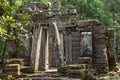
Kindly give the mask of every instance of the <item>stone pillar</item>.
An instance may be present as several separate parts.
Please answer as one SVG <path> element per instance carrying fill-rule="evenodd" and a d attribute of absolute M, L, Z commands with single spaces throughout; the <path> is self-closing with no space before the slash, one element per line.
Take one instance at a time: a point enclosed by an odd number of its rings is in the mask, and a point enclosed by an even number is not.
<path fill-rule="evenodd" d="M 62 50 L 60 44 L 60 37 L 57 25 L 56 26 L 56 22 L 50 22 L 49 25 L 51 33 L 52 41 L 53 47 L 53 51 L 55 54 L 57 60 L 56 63 L 57 69 L 58 69 L 63 65 L 62 62 L 63 64 L 62 59 Z"/>
<path fill-rule="evenodd" d="M 45 54 L 45 70 L 48 70 L 49 68 L 49 51 L 48 38 L 48 28 L 46 31 L 46 41 Z"/>
<path fill-rule="evenodd" d="M 108 67 L 107 52 L 106 38 L 106 34 L 107 30 L 106 26 L 102 25 L 98 25 L 100 26 L 94 26 L 93 29 L 93 37 L 92 35 L 93 39 L 93 43 L 92 41 L 93 45 L 93 66 L 96 68 L 97 72 L 102 74 L 103 73 L 107 73 L 108 71 Z"/>
<path fill-rule="evenodd" d="M 47 32 L 47 30 L 43 28 L 42 33 L 41 44 L 40 51 L 39 55 L 40 53 L 39 58 L 39 68 L 40 72 L 42 69 L 43 71 L 48 69 L 48 49 L 47 51 L 48 47 L 48 42 L 47 35 L 48 37 Z"/>
<path fill-rule="evenodd" d="M 72 39 L 71 32 L 72 34 L 71 29 L 67 29 L 66 32 L 65 37 L 64 35 L 65 43 L 65 52 L 66 64 L 72 64 Z"/>
<path fill-rule="evenodd" d="M 108 60 L 109 66 L 109 70 L 112 71 L 116 69 L 116 39 L 115 35 L 116 29 L 112 28 L 109 28 L 108 31 Z"/>
<path fill-rule="evenodd" d="M 61 51 L 62 55 L 61 53 L 62 62 L 64 63 L 61 64 L 65 64 L 64 55 L 64 39 L 63 32 L 64 31 L 60 32 L 60 43 Z"/>
<path fill-rule="evenodd" d="M 32 44 L 31 57 L 31 62 L 30 60 L 31 64 L 30 62 L 31 69 L 33 72 L 37 72 L 39 69 L 39 61 L 40 55 L 41 43 L 42 29 L 43 28 L 38 25 L 37 24 L 34 28 L 33 33 Z"/>

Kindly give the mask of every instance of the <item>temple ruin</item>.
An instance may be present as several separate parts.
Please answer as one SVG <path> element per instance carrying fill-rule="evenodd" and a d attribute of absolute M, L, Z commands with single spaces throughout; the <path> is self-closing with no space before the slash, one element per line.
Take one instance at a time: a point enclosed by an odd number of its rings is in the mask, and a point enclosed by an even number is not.
<path fill-rule="evenodd" d="M 29 36 L 28 41 L 23 38 L 20 39 L 23 40 L 23 44 L 27 46 L 22 49 L 21 50 L 17 57 L 19 59 L 13 59 L 13 55 L 11 58 L 11 62 L 15 62 L 13 61 L 15 60 L 21 63 L 22 64 L 12 65 L 13 66 L 17 66 L 22 65 L 24 66 L 23 62 L 24 64 L 25 58 L 28 62 L 27 67 L 22 70 L 19 71 L 23 72 L 27 71 L 34 72 L 47 71 L 53 68 L 59 69 L 57 70 L 63 73 L 62 68 L 65 67 L 69 68 L 74 67 L 85 68 L 85 66 L 92 66 L 95 71 L 96 72 L 100 74 L 108 73 L 109 71 L 117 69 L 116 68 L 116 56 L 115 29 L 109 28 L 99 21 L 95 20 L 90 20 L 78 21 L 76 18 L 77 11 L 75 9 L 69 10 L 51 10 L 47 4 L 39 3 L 32 3 L 23 6 L 20 8 L 24 11 L 21 12 L 27 13 L 31 16 L 31 20 L 33 21 L 32 25 L 27 27 L 28 32 L 33 34 L 31 35 L 33 36 Z M 11 52 L 11 45 L 8 45 L 8 49 L 9 53 L 14 54 L 14 50 L 13 48 Z M 15 18 L 19 21 L 19 14 L 16 14 Z M 12 41 L 8 41 L 8 43 L 13 45 Z"/>

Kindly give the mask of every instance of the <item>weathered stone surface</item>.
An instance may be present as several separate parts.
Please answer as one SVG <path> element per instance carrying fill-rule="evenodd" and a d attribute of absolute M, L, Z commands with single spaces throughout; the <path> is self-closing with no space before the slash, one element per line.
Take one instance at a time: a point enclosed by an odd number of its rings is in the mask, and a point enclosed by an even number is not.
<path fill-rule="evenodd" d="M 91 57 L 79 57 L 78 60 L 79 60 L 78 63 L 81 64 L 86 64 L 84 63 L 88 64 L 92 64 L 92 60 Z"/>
<path fill-rule="evenodd" d="M 33 72 L 30 68 L 29 66 L 25 66 L 21 67 L 20 71 L 23 73 L 33 73 Z"/>
<path fill-rule="evenodd" d="M 7 64 L 5 67 L 4 73 L 5 72 L 7 74 L 15 76 L 17 76 L 21 75 L 20 69 L 20 65 L 18 64 Z"/>
<path fill-rule="evenodd" d="M 71 35 L 71 36 L 75 37 L 73 36 L 77 37 L 80 37 L 80 32 L 72 32 Z"/>
<path fill-rule="evenodd" d="M 40 70 L 39 69 L 39 61 L 41 48 L 41 44 L 42 32 L 43 28 L 41 27 L 39 26 L 41 25 L 36 25 L 36 27 L 34 29 L 33 33 L 34 37 L 32 39 L 33 43 L 32 41 L 32 45 L 31 56 L 30 55 L 31 60 L 30 63 L 31 61 L 30 65 L 33 72 L 36 71 Z"/>
<path fill-rule="evenodd" d="M 93 38 L 97 39 L 101 39 L 99 40 L 104 39 L 105 39 L 106 35 L 107 34 L 93 34 Z"/>
<path fill-rule="evenodd" d="M 50 29 L 52 37 L 53 51 L 54 49 L 53 53 L 54 51 L 56 58 L 56 64 L 57 68 L 60 68 L 63 64 L 62 60 L 63 62 L 62 58 L 63 59 L 62 53 L 63 55 L 62 50 L 62 49 L 60 45 L 61 45 L 60 41 L 60 37 L 57 25 L 55 21 L 51 21 L 49 24 Z"/>
<path fill-rule="evenodd" d="M 112 28 L 109 28 L 108 31 L 108 52 L 107 50 L 108 56 L 109 70 L 112 71 L 114 71 L 116 68 L 116 34 L 115 36 L 116 29 Z"/>
<path fill-rule="evenodd" d="M 18 80 L 32 80 L 32 78 L 17 78 L 19 79 L 15 79 Z"/>
<path fill-rule="evenodd" d="M 104 25 L 99 21 L 91 20 L 87 21 L 83 21 L 77 22 L 77 25 L 74 21 L 73 25 L 71 24 L 72 22 L 67 19 L 68 17 L 68 15 L 65 16 L 59 16 L 59 18 L 55 19 L 57 18 L 53 19 L 57 22 L 57 25 L 52 22 L 49 26 L 52 34 L 50 42 L 49 49 L 50 52 L 48 53 L 53 57 L 49 57 L 50 61 L 51 62 L 59 67 L 61 66 L 62 62 L 61 58 L 64 57 L 60 55 L 64 52 L 63 48 L 62 50 L 61 47 L 61 43 L 59 35 L 59 30 L 63 30 L 58 28 L 60 26 L 64 24 L 65 24 L 65 26 L 69 27 L 68 30 L 65 29 L 65 38 L 64 36 L 65 41 L 65 58 L 67 63 L 75 63 L 79 60 L 76 59 L 79 57 L 80 53 L 80 48 L 81 32 L 90 32 L 92 33 L 93 45 L 93 62 L 94 66 L 98 72 L 103 72 L 101 73 L 107 72 L 107 66 L 108 68 L 107 59 L 107 54 L 106 37 L 107 27 Z M 31 62 L 31 65 L 29 65 L 33 68 L 31 69 L 38 70 L 38 67 L 43 67 L 42 65 L 46 64 L 44 60 L 45 54 L 45 45 L 43 44 L 46 44 L 45 39 L 41 34 L 43 33 L 40 28 L 39 28 L 35 26 L 33 30 L 33 38 L 34 38 L 32 42 Z M 54 16 L 54 15 L 58 17 L 59 13 L 61 14 L 62 11 L 55 10 L 50 10 L 51 13 L 53 14 L 49 15 L 48 16 L 49 10 L 48 10 L 49 6 L 48 4 L 40 3 L 31 3 L 20 8 L 24 10 L 22 11 L 25 12 L 32 14 L 31 17 L 35 24 L 36 22 L 48 24 L 46 20 L 49 18 Z M 114 42 L 114 39 L 112 39 L 108 41 L 109 48 L 115 48 L 113 44 L 115 43 L 110 44 L 112 43 L 110 42 Z M 91 63 L 90 59 L 87 59 L 87 61 L 82 59 L 80 63 Z M 114 53 L 114 50 L 110 49 L 108 49 L 108 53 L 110 54 Z M 67 14 L 74 15 L 73 12 L 69 11 L 64 13 Z M 114 37 L 114 35 L 108 34 L 108 36 L 110 36 Z M 69 26 L 66 23 L 67 22 L 69 22 Z M 59 21 L 61 25 L 58 26 L 59 23 Z M 61 20 L 63 21 L 62 24 L 61 24 Z M 61 18 L 60 19 L 60 20 L 57 19 Z M 40 42 L 43 41 L 43 43 Z M 62 20 L 65 19 L 64 21 Z M 75 27 L 72 26 L 77 26 Z M 41 49 L 42 46 L 42 51 Z M 111 62 L 113 63 L 112 60 Z M 72 17 L 74 17 L 73 15 Z M 46 26 L 45 28 L 47 28 Z M 42 36 L 42 38 L 40 37 Z M 43 21 L 40 21 L 41 20 Z M 53 58 L 55 59 L 52 59 Z M 40 63 L 42 64 L 39 64 Z"/>
<path fill-rule="evenodd" d="M 74 64 L 70 65 L 66 65 L 63 67 L 61 67 L 61 70 L 65 71 L 62 69 L 69 69 L 67 70 L 74 69 L 92 69 L 94 67 L 92 65 L 86 64 Z"/>
<path fill-rule="evenodd" d="M 96 65 L 96 69 L 98 73 L 108 73 L 109 69 L 107 66 L 109 65 L 101 64 L 94 64 L 92 65 Z"/>
<path fill-rule="evenodd" d="M 85 20 L 81 21 L 78 21 L 77 25 L 78 27 L 82 27 L 95 26 L 103 24 L 99 21 L 95 20 Z"/>
<path fill-rule="evenodd" d="M 78 53 L 79 51 L 78 52 L 76 51 L 77 52 L 72 54 L 72 59 L 78 59 L 80 57 L 80 53 Z"/>
<path fill-rule="evenodd" d="M 30 66 L 30 59 L 28 58 L 24 58 L 24 66 Z"/>
<path fill-rule="evenodd" d="M 20 64 L 21 68 L 24 64 L 24 61 L 23 63 L 24 59 L 11 59 L 7 62 L 10 64 Z"/>
<path fill-rule="evenodd" d="M 104 58 L 106 58 L 107 54 L 105 52 L 104 54 L 100 53 L 101 54 L 93 54 L 93 57 L 97 59 Z"/>
<path fill-rule="evenodd" d="M 72 42 L 72 47 L 80 47 L 80 43 L 76 42 Z"/>
<path fill-rule="evenodd" d="M 110 77 L 106 75 L 107 76 L 100 77 L 99 80 L 110 80 Z"/>
<path fill-rule="evenodd" d="M 93 66 L 92 65 L 84 64 L 78 64 L 74 65 L 67 65 L 63 67 L 60 67 L 62 68 L 58 71 L 65 74 L 68 74 L 69 77 L 75 77 L 82 78 L 82 80 L 84 80 L 86 77 L 88 79 L 89 77 L 90 80 L 94 80 L 95 79 L 95 74 L 96 72 L 93 68 L 92 70 Z M 94 75 L 94 79 L 93 78 Z M 90 79 L 90 78 L 91 78 L 92 79 Z"/>
<path fill-rule="evenodd" d="M 83 69 L 79 70 L 70 70 L 68 73 L 69 77 L 75 77 L 82 78 L 82 80 L 86 79 L 85 78 L 88 79 L 90 78 L 95 79 L 94 73 L 95 73 L 94 69 L 88 69 L 90 70 L 86 69 Z M 91 77 L 94 76 L 94 78 Z M 88 78 L 86 78 L 86 77 L 87 77 Z"/>
<path fill-rule="evenodd" d="M 106 44 L 105 39 L 101 39 L 97 38 L 96 40 L 96 37 L 93 41 L 93 45 L 100 44 L 100 45 L 105 44 Z"/>
<path fill-rule="evenodd" d="M 98 34 L 98 33 L 102 34 L 103 32 L 103 34 L 107 32 L 107 30 L 106 26 L 102 25 L 98 25 L 100 26 L 95 26 L 93 29 L 93 34 Z"/>
<path fill-rule="evenodd" d="M 99 64 L 106 64 L 107 60 L 108 59 L 103 59 L 105 58 L 101 59 L 96 59 L 94 62 L 94 63 Z"/>
<path fill-rule="evenodd" d="M 78 64 L 78 57 L 76 58 L 72 58 L 72 60 L 71 64 Z"/>
<path fill-rule="evenodd" d="M 111 71 L 110 73 L 109 71 L 109 76 L 113 76 L 117 75 L 117 72 Z"/>
<path fill-rule="evenodd" d="M 113 38 L 115 38 L 115 34 L 116 30 L 115 28 L 108 28 L 108 37 L 115 39 Z"/>
<path fill-rule="evenodd" d="M 100 49 L 94 49 L 93 54 L 99 54 L 97 55 L 104 53 L 103 55 L 107 54 L 106 53 L 106 48 L 102 49 L 98 48 Z"/>
<path fill-rule="evenodd" d="M 74 51 L 73 49 L 72 53 L 75 54 L 80 54 L 80 53 L 79 49 L 78 51 Z M 79 57 L 79 56 L 78 55 L 78 57 Z"/>
<path fill-rule="evenodd" d="M 72 41 L 75 42 L 79 42 L 80 44 L 80 37 L 72 37 Z"/>
<path fill-rule="evenodd" d="M 72 50 L 75 51 L 80 51 L 80 47 L 72 47 Z"/>
<path fill-rule="evenodd" d="M 93 48 L 96 49 L 104 49 L 106 46 L 103 44 L 96 44 L 98 45 L 93 45 Z"/>
<path fill-rule="evenodd" d="M 48 29 L 48 35 L 49 37 L 48 41 L 49 47 L 48 45 L 49 49 L 49 67 L 52 68 L 50 67 L 55 67 L 56 65 L 56 59 L 54 51 L 53 53 L 53 48 L 51 35 L 50 31 L 49 30 L 51 29 Z"/>
<path fill-rule="evenodd" d="M 24 5 L 19 8 L 21 9 L 25 12 L 32 14 L 33 11 L 38 11 L 42 9 L 48 9 L 49 8 L 49 4 L 36 2 L 32 2 L 27 5 Z"/>

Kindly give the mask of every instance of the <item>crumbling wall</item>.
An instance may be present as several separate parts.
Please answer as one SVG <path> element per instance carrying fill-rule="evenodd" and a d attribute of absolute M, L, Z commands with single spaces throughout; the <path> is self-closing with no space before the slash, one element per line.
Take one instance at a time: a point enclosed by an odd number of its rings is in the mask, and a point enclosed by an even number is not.
<path fill-rule="evenodd" d="M 114 28 L 109 28 L 108 31 L 108 52 L 107 50 L 108 55 L 107 53 L 108 57 L 109 69 L 111 71 L 115 71 L 116 69 L 116 34 L 115 36 L 116 29 Z"/>
<path fill-rule="evenodd" d="M 81 32 L 91 32 L 92 34 L 92 47 L 93 51 L 92 56 L 92 60 L 94 68 L 100 73 L 107 73 L 108 71 L 108 66 L 107 49 L 107 43 L 106 39 L 107 35 L 107 27 L 99 21 L 94 20 L 80 21 L 78 21 L 78 23 L 74 17 L 75 16 L 71 17 L 75 20 L 69 22 L 68 19 L 66 19 L 66 15 L 69 14 L 70 14 L 67 18 L 73 15 L 75 15 L 70 13 L 72 12 L 65 12 L 68 13 L 63 16 L 58 15 L 58 11 L 51 10 L 52 13 L 55 13 L 50 15 L 47 14 L 49 11 L 49 9 L 47 13 L 47 9 L 49 8 L 47 4 L 31 3 L 29 4 L 20 8 L 23 9 L 23 12 L 26 12 L 30 14 L 31 16 L 31 20 L 35 23 L 39 24 L 40 22 L 39 27 L 33 28 L 34 32 L 33 34 L 34 36 L 33 38 L 34 43 L 32 42 L 32 48 L 31 48 L 33 51 L 31 55 L 31 65 L 34 69 L 36 63 L 37 64 L 36 69 L 37 70 L 38 70 L 38 66 L 46 65 L 44 65 L 44 60 L 40 60 L 42 59 L 44 59 L 40 57 L 45 55 L 45 49 L 41 52 L 37 51 L 34 46 L 36 46 L 41 49 L 41 46 L 44 45 L 45 42 L 42 43 L 42 44 L 37 41 L 38 36 L 37 34 L 40 34 L 41 36 L 45 36 L 36 29 L 44 26 L 41 25 L 41 23 L 45 25 L 47 25 L 45 28 L 46 29 L 48 28 L 48 25 L 47 24 L 51 21 L 49 20 L 56 20 L 57 23 L 59 23 L 60 22 L 58 16 L 61 17 L 63 17 L 68 22 L 63 21 L 64 23 L 63 25 L 59 26 L 57 25 L 57 28 L 63 30 L 64 39 L 65 60 L 66 58 L 67 64 L 69 64 L 74 63 L 75 65 L 78 61 L 79 56 L 80 58 L 80 46 L 81 36 Z M 55 56 L 55 54 L 52 54 L 52 48 L 54 48 L 53 44 L 51 42 L 49 45 L 49 49 L 51 49 L 49 53 L 51 55 Z M 50 57 L 50 61 L 57 60 L 57 59 Z M 38 58 L 36 62 L 35 60 L 36 60 L 35 56 Z M 56 15 L 57 15 L 57 18 L 53 18 Z M 35 42 L 36 41 L 41 45 L 39 45 Z M 56 48 L 61 47 L 57 45 L 58 47 L 55 46 Z M 36 50 L 38 55 L 38 57 L 36 54 Z M 52 17 L 52 19 L 47 20 L 50 18 Z M 52 37 L 53 39 L 57 37 L 53 37 Z M 40 62 L 41 65 L 38 65 L 39 63 Z M 112 38 L 111 40 L 108 40 L 111 42 Z M 43 52 L 44 54 L 40 54 Z M 56 36 L 55 32 L 54 35 Z M 52 64 L 51 62 L 50 66 Z M 60 13 L 62 14 L 61 11 Z M 63 52 L 64 54 L 64 51 L 62 51 Z M 44 12 L 45 10 L 45 14 Z M 47 17 L 45 16 L 47 15 Z M 50 37 L 49 39 L 51 39 Z M 34 42 L 34 38 L 35 40 Z M 58 55 L 57 57 L 59 57 Z M 33 58 L 33 62 L 32 60 Z M 37 62 L 38 60 L 39 62 Z"/>
<path fill-rule="evenodd" d="M 14 20 L 15 19 L 23 24 L 22 25 L 21 27 L 27 31 L 27 33 L 23 31 L 22 31 L 19 33 L 17 33 L 20 38 L 20 44 L 18 50 L 18 52 L 16 52 L 16 45 L 14 40 L 8 40 L 8 44 L 7 47 L 8 53 L 9 53 L 11 58 L 30 58 L 31 51 L 32 47 L 31 49 L 32 45 L 32 37 L 34 28 L 32 27 L 35 25 L 31 24 L 27 26 L 25 26 L 24 22 L 21 17 L 22 12 L 23 13 L 27 13 L 31 15 L 32 15 L 32 14 L 35 10 L 39 11 L 37 10 L 43 10 L 44 9 L 45 10 L 49 8 L 49 5 L 45 3 L 31 2 L 31 3 L 24 5 L 23 5 L 19 8 L 21 12 L 19 14 L 18 12 L 14 14 L 13 18 L 14 16 Z M 36 21 L 38 18 L 39 17 L 29 17 L 34 21 Z"/>
<path fill-rule="evenodd" d="M 80 32 L 92 32 L 92 45 L 93 47 L 92 60 L 94 68 L 96 68 L 97 72 L 102 73 L 107 73 L 108 71 L 108 66 L 107 51 L 106 38 L 107 30 L 107 26 L 106 26 L 99 21 L 91 20 L 89 21 L 81 21 L 77 23 L 77 25 L 76 29 Z"/>
<path fill-rule="evenodd" d="M 96 68 L 99 73 L 107 73 L 108 71 L 108 65 L 107 52 L 106 37 L 107 30 L 106 26 L 102 25 L 97 25 L 99 26 L 94 26 L 93 33 L 93 64 L 95 68 Z"/>

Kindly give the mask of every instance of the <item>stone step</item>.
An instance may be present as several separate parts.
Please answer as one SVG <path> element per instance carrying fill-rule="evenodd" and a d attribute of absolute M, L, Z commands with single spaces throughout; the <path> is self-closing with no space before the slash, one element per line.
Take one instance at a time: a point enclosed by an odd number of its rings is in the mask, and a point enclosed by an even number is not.
<path fill-rule="evenodd" d="M 94 69 L 79 69 L 77 70 L 71 70 L 68 72 L 68 76 L 71 77 L 82 78 L 80 79 L 85 80 L 86 77 L 91 79 L 94 80 L 95 79 L 95 75 L 96 73 Z"/>
<path fill-rule="evenodd" d="M 31 71 L 30 66 L 25 66 L 21 67 L 20 71 L 23 73 L 32 73 L 32 69 Z"/>
<path fill-rule="evenodd" d="M 88 69 L 93 69 L 93 66 L 88 64 L 74 64 L 76 65 L 73 64 L 71 65 L 67 65 L 62 67 L 57 71 L 64 74 L 65 74 L 69 72 L 71 70 L 75 70 Z"/>
<path fill-rule="evenodd" d="M 77 69 L 75 70 L 70 70 L 69 69 L 68 74 L 81 75 L 84 71 L 85 74 L 89 74 L 97 72 L 93 69 Z"/>
<path fill-rule="evenodd" d="M 92 58 L 90 57 L 79 57 L 78 60 L 78 64 L 92 64 Z"/>
<path fill-rule="evenodd" d="M 68 65 L 64 66 L 65 68 L 72 69 L 92 69 L 94 67 L 92 65 L 86 64 L 70 64 L 72 65 Z"/>
<path fill-rule="evenodd" d="M 27 60 L 25 63 L 24 61 L 24 66 L 29 66 L 30 64 L 29 60 L 28 62 Z"/>
<path fill-rule="evenodd" d="M 9 75 L 17 76 L 21 75 L 20 68 L 20 64 L 6 64 L 4 69 L 4 73 L 8 74 Z"/>
<path fill-rule="evenodd" d="M 15 79 L 18 80 L 32 80 L 32 78 L 17 78 L 19 79 Z"/>
<path fill-rule="evenodd" d="M 18 64 L 6 64 L 4 68 L 4 70 L 20 70 L 20 65 Z"/>
<path fill-rule="evenodd" d="M 11 64 L 20 64 L 20 66 L 23 66 L 24 65 L 24 61 L 23 63 L 24 59 L 19 59 L 15 58 L 13 59 L 8 60 L 8 62 L 6 63 Z"/>
<path fill-rule="evenodd" d="M 30 64 L 30 60 L 26 58 L 19 58 L 21 59 L 13 58 L 15 59 L 11 59 L 7 61 L 7 64 L 20 64 L 21 68 L 23 66 L 29 66 Z"/>
<path fill-rule="evenodd" d="M 28 58 L 24 58 L 24 66 L 29 66 L 30 64 L 30 60 Z"/>

